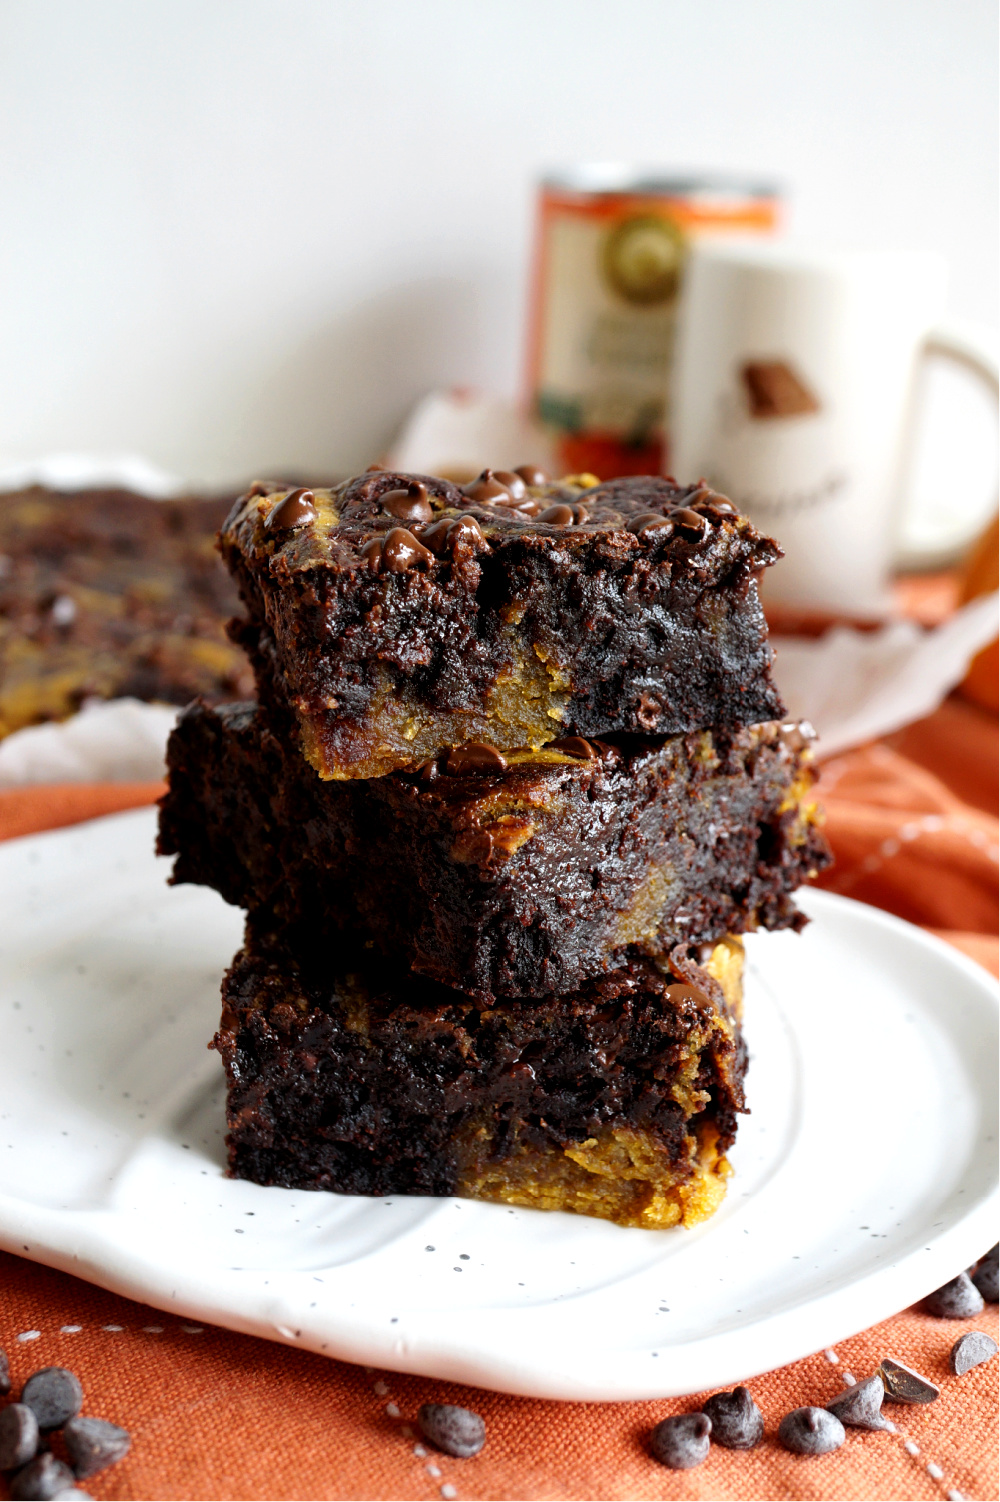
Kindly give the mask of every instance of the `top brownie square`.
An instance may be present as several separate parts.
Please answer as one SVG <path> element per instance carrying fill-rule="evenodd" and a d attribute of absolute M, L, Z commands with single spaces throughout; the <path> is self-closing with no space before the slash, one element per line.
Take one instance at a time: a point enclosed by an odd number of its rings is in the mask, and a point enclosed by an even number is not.
<path fill-rule="evenodd" d="M 770 674 L 772 656 L 757 589 L 759 572 L 782 556 L 778 547 L 704 484 L 684 487 L 659 477 L 634 477 L 594 485 L 589 476 L 532 484 L 540 475 L 486 472 L 464 489 L 439 477 L 371 471 L 330 490 L 303 491 L 260 482 L 236 502 L 220 534 L 220 546 L 252 620 L 242 631 L 264 701 L 297 717 L 304 754 L 323 779 L 372 778 L 414 765 L 446 748 L 479 742 L 498 749 L 537 748 L 558 737 L 633 732 L 673 735 L 708 727 L 737 727 L 779 717 L 785 711 Z"/>

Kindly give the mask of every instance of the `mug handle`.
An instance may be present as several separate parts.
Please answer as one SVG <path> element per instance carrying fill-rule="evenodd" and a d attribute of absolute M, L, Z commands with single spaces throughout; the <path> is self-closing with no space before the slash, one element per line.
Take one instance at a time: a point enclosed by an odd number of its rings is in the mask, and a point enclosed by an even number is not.
<path fill-rule="evenodd" d="M 973 325 L 945 324 L 934 327 L 926 336 L 920 354 L 922 359 L 943 357 L 979 378 L 995 401 L 1000 395 L 1000 365 L 995 337 Z M 911 528 L 909 532 L 904 514 L 898 546 L 897 567 L 918 571 L 954 561 L 954 554 L 969 546 L 989 520 L 985 514 L 971 531 L 968 518 L 956 515 L 950 534 L 939 534 L 932 543 Z"/>

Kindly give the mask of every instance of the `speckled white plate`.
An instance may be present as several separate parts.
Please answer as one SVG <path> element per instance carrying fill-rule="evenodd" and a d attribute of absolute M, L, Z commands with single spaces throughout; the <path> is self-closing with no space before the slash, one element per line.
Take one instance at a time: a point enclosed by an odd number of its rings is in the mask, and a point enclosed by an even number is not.
<path fill-rule="evenodd" d="M 614 1401 L 722 1387 L 830 1344 L 909 1304 L 963 1268 L 996 1239 L 997 1008 L 993 983 L 976 965 L 914 928 L 868 907 L 818 892 L 802 897 L 814 921 L 805 932 L 751 939 L 745 1022 L 753 1057 L 747 1086 L 754 1114 L 742 1125 L 727 1202 L 712 1221 L 693 1231 L 630 1231 L 590 1219 L 447 1199 L 373 1200 L 259 1187 L 223 1178 L 223 1070 L 205 1044 L 217 1025 L 219 976 L 240 942 L 241 916 L 205 889 L 166 887 L 168 864 L 151 856 L 155 815 L 148 809 L 0 845 L 0 1245 L 170 1311 L 352 1360 L 544 1397 Z"/>

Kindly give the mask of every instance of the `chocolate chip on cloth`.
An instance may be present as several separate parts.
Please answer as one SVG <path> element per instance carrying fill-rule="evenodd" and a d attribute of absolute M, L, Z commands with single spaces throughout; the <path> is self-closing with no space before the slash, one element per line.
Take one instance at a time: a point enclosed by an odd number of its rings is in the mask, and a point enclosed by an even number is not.
<path fill-rule="evenodd" d="M 63 1435 L 67 1452 L 77 1478 L 87 1477 L 121 1460 L 131 1448 L 131 1439 L 128 1431 L 107 1421 L 97 1418 L 79 1416 L 71 1419 L 64 1426 Z"/>
<path fill-rule="evenodd" d="M 826 1406 L 828 1411 L 836 1416 L 842 1424 L 862 1429 L 895 1432 L 896 1426 L 880 1413 L 885 1394 L 885 1389 L 881 1375 L 876 1373 L 864 1381 L 849 1386 Z"/>
<path fill-rule="evenodd" d="M 34 1458 L 38 1447 L 39 1429 L 37 1418 L 30 1408 L 19 1402 L 0 1410 L 0 1470 L 12 1470 L 22 1466 Z"/>
<path fill-rule="evenodd" d="M 10 1495 L 17 1502 L 51 1502 L 58 1494 L 74 1487 L 75 1478 L 69 1467 L 49 1452 L 43 1452 L 15 1473 L 10 1482 Z"/>
<path fill-rule="evenodd" d="M 940 1388 L 907 1366 L 888 1356 L 881 1361 L 879 1371 L 885 1390 L 886 1397 L 895 1402 L 918 1404 L 927 1404 L 935 1401 L 940 1395 Z"/>
<path fill-rule="evenodd" d="M 21 1402 L 33 1410 L 42 1431 L 60 1428 L 81 1410 L 83 1398 L 82 1386 L 75 1374 L 64 1368 L 54 1366 L 43 1368 L 36 1372 L 25 1382 L 21 1396 Z"/>
<path fill-rule="evenodd" d="M 422 1433 L 436 1448 L 456 1458 L 469 1458 L 479 1453 L 484 1446 L 486 1435 L 485 1422 L 479 1414 L 459 1406 L 436 1404 L 425 1404 L 419 1410 L 418 1423 Z"/>
<path fill-rule="evenodd" d="M 650 1447 L 653 1457 L 663 1465 L 674 1470 L 685 1470 L 694 1468 L 702 1464 L 708 1456 L 713 1425 L 710 1417 L 705 1412 L 675 1415 L 660 1422 L 652 1432 L 650 1439 Z"/>
<path fill-rule="evenodd" d="M 756 1446 L 763 1439 L 764 1425 L 762 1412 L 745 1386 L 739 1386 L 731 1392 L 719 1392 L 706 1401 L 702 1410 L 711 1420 L 711 1441 L 728 1449 L 747 1450 Z"/>
<path fill-rule="evenodd" d="M 956 1341 L 950 1353 L 950 1364 L 952 1372 L 960 1377 L 975 1367 L 988 1361 L 997 1353 L 998 1347 L 996 1342 L 984 1332 L 974 1331 L 965 1334 Z"/>
<path fill-rule="evenodd" d="M 1000 1302 L 1000 1293 L 998 1293 L 998 1257 L 1000 1257 L 1000 1247 L 994 1246 L 969 1272 L 971 1280 L 985 1301 L 994 1304 Z"/>
<path fill-rule="evenodd" d="M 954 1279 L 943 1285 L 925 1299 L 921 1307 L 925 1312 L 940 1318 L 962 1319 L 974 1317 L 982 1312 L 984 1305 L 983 1297 L 966 1272 L 962 1272 Z"/>
<path fill-rule="evenodd" d="M 839 1418 L 825 1409 L 814 1407 L 802 1407 L 791 1412 L 784 1417 L 779 1425 L 778 1436 L 785 1448 L 797 1454 L 817 1456 L 832 1452 L 842 1446 L 846 1438 L 845 1430 Z"/>

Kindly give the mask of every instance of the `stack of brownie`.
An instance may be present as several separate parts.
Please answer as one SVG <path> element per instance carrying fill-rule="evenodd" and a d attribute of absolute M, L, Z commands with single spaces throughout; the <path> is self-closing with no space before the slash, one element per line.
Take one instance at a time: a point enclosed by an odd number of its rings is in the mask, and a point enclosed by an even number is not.
<path fill-rule="evenodd" d="M 744 932 L 802 925 L 791 894 L 829 860 L 813 802 L 809 727 L 782 722 L 756 579 L 781 552 L 710 489 L 647 476 L 599 484 L 586 475 L 553 482 L 527 468 L 483 475 L 463 489 L 442 478 L 371 471 L 328 491 L 256 483 L 232 510 L 219 539 L 247 613 L 232 630 L 252 659 L 258 702 L 187 709 L 171 739 L 159 850 L 177 856 L 173 881 L 205 883 L 248 911 L 245 944 L 224 980 L 222 1022 L 213 1042 L 227 1068 L 230 1172 L 257 1182 L 361 1194 L 455 1195 L 579 1212 L 645 1228 L 694 1223 L 712 1213 L 723 1197 L 747 1062 L 740 1029 Z"/>

